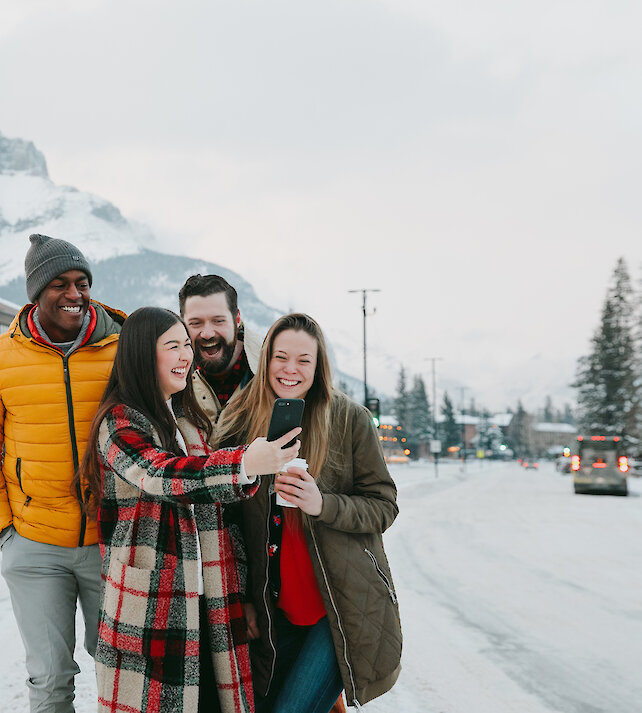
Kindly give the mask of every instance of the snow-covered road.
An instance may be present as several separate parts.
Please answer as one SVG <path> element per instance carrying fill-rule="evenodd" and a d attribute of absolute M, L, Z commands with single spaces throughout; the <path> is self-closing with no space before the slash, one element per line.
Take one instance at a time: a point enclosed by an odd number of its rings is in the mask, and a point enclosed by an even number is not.
<path fill-rule="evenodd" d="M 401 515 L 385 540 L 398 590 L 405 636 L 404 669 L 396 688 L 370 707 L 374 712 L 405 711 L 445 713 L 640 713 L 642 702 L 642 483 L 631 478 L 630 498 L 574 496 L 570 476 L 559 475 L 548 462 L 538 471 L 524 471 L 516 464 L 472 463 L 463 475 L 456 466 L 445 467 L 436 481 L 431 467 L 396 468 Z"/>
<path fill-rule="evenodd" d="M 376 713 L 640 713 L 642 696 L 642 480 L 630 479 L 630 498 L 574 496 L 569 476 L 558 475 L 548 463 L 537 472 L 521 470 L 515 463 L 474 463 L 461 473 L 458 464 L 441 464 L 438 480 L 431 465 L 398 466 L 393 470 L 399 489 L 400 518 L 384 537 L 400 601 L 405 640 L 403 672 L 395 689 L 366 707 Z M 0 580 L 0 712 L 27 712 L 22 646 L 14 625 L 4 580 Z M 77 680 L 77 713 L 93 712 L 95 689 L 90 659 L 81 651 L 78 660 L 83 670 Z"/>

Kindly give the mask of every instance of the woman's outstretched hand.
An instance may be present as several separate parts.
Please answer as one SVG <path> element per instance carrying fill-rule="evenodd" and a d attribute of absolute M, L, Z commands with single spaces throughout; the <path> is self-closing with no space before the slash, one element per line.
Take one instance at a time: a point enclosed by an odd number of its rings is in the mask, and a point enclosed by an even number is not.
<path fill-rule="evenodd" d="M 288 448 L 282 448 L 286 444 L 300 434 L 302 429 L 298 427 L 278 439 L 269 442 L 263 437 L 255 439 L 249 446 L 245 452 L 243 461 L 246 474 L 250 476 L 272 474 L 282 470 L 286 463 L 297 457 L 300 446 L 300 441 L 296 441 L 294 445 Z"/>
<path fill-rule="evenodd" d="M 289 467 L 287 471 L 278 473 L 275 480 L 275 490 L 287 501 L 297 506 L 304 512 L 312 516 L 317 516 L 322 512 L 323 498 L 314 478 L 303 468 Z"/>

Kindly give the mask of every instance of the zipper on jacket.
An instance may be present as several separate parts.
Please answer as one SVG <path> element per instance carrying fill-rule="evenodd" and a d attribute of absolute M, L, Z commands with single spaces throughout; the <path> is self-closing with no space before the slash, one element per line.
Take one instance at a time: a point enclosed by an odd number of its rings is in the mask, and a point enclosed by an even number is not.
<path fill-rule="evenodd" d="M 74 473 L 78 471 L 79 465 L 78 447 L 76 439 L 74 414 L 70 378 L 68 356 L 62 356 L 63 362 L 64 380 L 66 392 L 69 428 L 74 469 Z M 81 519 L 78 546 L 82 547 L 84 543 L 84 539 L 86 528 L 86 516 L 83 507 L 83 499 L 80 481 L 76 483 L 76 495 L 81 507 Z"/>
<path fill-rule="evenodd" d="M 352 686 L 352 702 L 349 706 L 356 707 L 359 711 L 361 707 L 356 697 L 356 688 L 352 668 L 348 657 L 347 644 L 347 640 L 341 623 L 341 619 L 330 588 L 325 569 L 319 550 L 313 527 L 310 525 L 309 529 L 311 534 L 317 558 L 321 568 L 326 588 L 328 592 L 329 598 L 336 616 L 338 625 L 344 644 L 344 659 L 348 669 L 350 677 L 350 681 Z"/>
<path fill-rule="evenodd" d="M 373 563 L 378 573 L 388 590 L 389 595 L 393 603 L 396 604 L 397 602 L 396 596 L 390 582 L 384 572 L 380 568 L 374 555 L 368 548 L 364 548 L 364 552 L 369 556 Z"/>
<path fill-rule="evenodd" d="M 65 356 L 61 351 L 52 345 L 36 342 L 42 347 L 62 357 L 63 365 L 64 379 L 66 394 L 70 437 L 72 448 L 72 454 L 75 473 L 78 469 L 79 465 L 78 449 L 75 432 L 75 426 L 71 388 L 68 364 L 69 354 Z M 84 502 L 79 482 L 76 487 L 76 496 L 81 506 L 81 520 L 78 546 L 83 546 L 86 527 L 86 517 L 83 507 Z M 10 335 L 12 339 L 20 327 L 17 319 L 15 328 Z M 91 347 L 98 346 L 98 343 L 85 345 Z M 30 496 L 26 504 L 31 500 Z M 31 337 L 31 341 L 36 341 Z"/>
<path fill-rule="evenodd" d="M 268 638 L 273 654 L 270 675 L 267 683 L 266 694 L 268 693 L 273 680 L 275 670 L 277 653 L 275 644 L 273 638 L 273 624 L 270 613 L 270 604 L 267 597 L 269 585 L 269 537 L 269 532 L 271 512 L 270 501 L 270 489 L 268 485 L 267 494 L 268 501 L 266 527 L 266 554 L 265 577 L 265 582 L 263 590 L 263 597 L 266 613 L 268 620 Z"/>

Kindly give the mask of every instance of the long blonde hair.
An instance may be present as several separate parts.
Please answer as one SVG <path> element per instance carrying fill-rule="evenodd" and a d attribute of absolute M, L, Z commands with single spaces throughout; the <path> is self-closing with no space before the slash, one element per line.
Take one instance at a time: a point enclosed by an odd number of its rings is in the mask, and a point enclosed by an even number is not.
<path fill-rule="evenodd" d="M 228 403 L 219 420 L 216 433 L 218 444 L 251 442 L 254 438 L 266 435 L 273 406 L 276 396 L 269 384 L 268 373 L 275 338 L 285 330 L 303 331 L 317 342 L 317 361 L 313 383 L 306 396 L 302 426 L 300 455 L 307 460 L 310 474 L 317 478 L 328 456 L 329 445 L 331 400 L 333 392 L 330 362 L 322 330 L 315 320 L 303 313 L 294 313 L 279 318 L 270 328 L 261 349 L 257 371 L 250 383 Z"/>

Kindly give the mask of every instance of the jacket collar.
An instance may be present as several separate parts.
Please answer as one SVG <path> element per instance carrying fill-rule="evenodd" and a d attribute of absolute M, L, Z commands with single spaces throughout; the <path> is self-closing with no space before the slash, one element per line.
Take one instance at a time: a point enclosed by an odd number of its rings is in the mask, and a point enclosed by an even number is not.
<path fill-rule="evenodd" d="M 88 342 L 92 335 L 95 328 L 97 319 L 95 308 L 90 304 L 84 318 L 80 331 L 67 351 L 61 350 L 67 355 L 74 351 Z M 58 345 L 53 343 L 45 332 L 38 319 L 37 307 L 34 306 L 27 314 L 27 326 L 34 341 L 49 346 L 53 346 L 59 349 Z"/>
<path fill-rule="evenodd" d="M 257 372 L 261 347 L 263 341 L 259 335 L 245 327 L 244 334 L 244 348 L 252 376 Z"/>
<path fill-rule="evenodd" d="M 95 300 L 91 300 L 90 304 L 95 311 L 95 326 L 84 343 L 86 345 L 93 345 L 109 337 L 116 338 L 126 317 L 124 312 L 109 307 Z M 36 340 L 37 330 L 31 331 L 29 327 L 29 316 L 34 304 L 27 304 L 18 313 L 10 325 L 9 332 L 11 338 L 22 337 L 34 342 L 41 342 L 40 338 Z"/>

